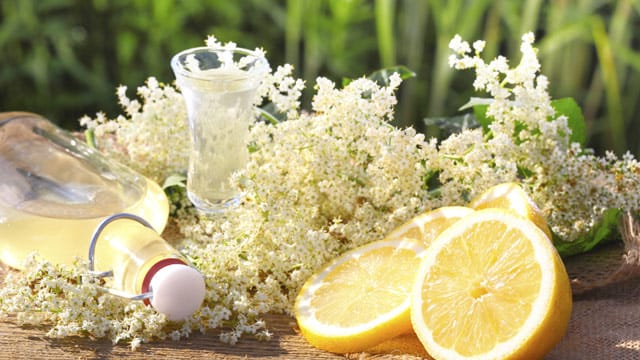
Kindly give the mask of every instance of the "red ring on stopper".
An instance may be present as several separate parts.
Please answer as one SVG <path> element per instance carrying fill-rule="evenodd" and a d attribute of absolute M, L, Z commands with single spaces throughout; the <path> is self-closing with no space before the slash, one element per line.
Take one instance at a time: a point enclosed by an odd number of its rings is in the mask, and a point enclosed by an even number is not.
<path fill-rule="evenodd" d="M 145 293 L 149 292 L 150 283 L 154 275 L 161 269 L 169 265 L 178 264 L 187 265 L 185 262 L 177 258 L 166 258 L 159 261 L 152 266 L 146 274 L 143 280 L 141 288 L 141 293 Z M 150 305 L 149 299 L 144 299 L 143 302 L 146 305 Z"/>

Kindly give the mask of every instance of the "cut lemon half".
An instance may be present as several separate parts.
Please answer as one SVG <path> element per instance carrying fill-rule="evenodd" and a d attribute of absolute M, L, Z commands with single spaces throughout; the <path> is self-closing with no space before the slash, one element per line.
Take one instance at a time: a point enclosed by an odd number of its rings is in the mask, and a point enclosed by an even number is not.
<path fill-rule="evenodd" d="M 418 277 L 412 296 L 411 317 L 414 330 L 430 355 L 437 359 L 540 359 L 556 345 L 565 333 L 572 309 L 570 282 L 562 261 L 545 234 L 531 222 L 503 209 L 488 209 L 474 212 L 447 229 L 431 245 L 418 271 Z"/>
<path fill-rule="evenodd" d="M 336 259 L 307 281 L 303 286 L 294 304 L 294 311 L 297 322 L 303 336 L 315 347 L 336 353 L 361 352 L 383 341 L 412 331 L 410 316 L 410 294 L 414 286 L 417 270 L 425 253 L 426 248 L 420 241 L 409 239 L 396 239 L 394 240 L 380 240 L 347 252 Z"/>
<path fill-rule="evenodd" d="M 419 240 L 423 242 L 425 246 L 429 246 L 440 233 L 451 225 L 465 216 L 474 212 L 474 210 L 468 207 L 456 206 L 449 206 L 447 207 L 441 207 L 418 215 L 392 231 L 386 237 L 386 239 L 394 239 L 409 238 Z"/>
<path fill-rule="evenodd" d="M 468 206 L 477 210 L 491 208 L 497 208 L 506 209 L 512 211 L 519 216 L 529 219 L 545 233 L 549 239 L 552 239 L 552 234 L 544 217 L 536 204 L 522 188 L 519 184 L 512 182 L 508 182 L 497 185 L 490 188 L 475 198 L 471 200 Z"/>

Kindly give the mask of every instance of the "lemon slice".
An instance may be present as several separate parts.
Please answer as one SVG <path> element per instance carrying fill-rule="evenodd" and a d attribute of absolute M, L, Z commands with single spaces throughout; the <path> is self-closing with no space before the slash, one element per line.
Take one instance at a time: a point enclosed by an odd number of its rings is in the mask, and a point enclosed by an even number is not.
<path fill-rule="evenodd" d="M 383 341 L 412 331 L 409 308 L 411 291 L 415 282 L 416 271 L 426 250 L 420 241 L 410 239 L 378 240 L 377 241 L 350 251 L 337 258 L 305 283 L 297 297 L 294 306 L 295 317 L 303 336 L 315 347 L 335 353 L 342 353 L 363 351 Z"/>
<path fill-rule="evenodd" d="M 430 355 L 437 359 L 539 359 L 550 351 L 565 333 L 572 308 L 571 290 L 568 276 L 560 257 L 544 233 L 531 222 L 503 209 L 488 209 L 474 212 L 440 234 L 429 249 L 418 271 L 418 277 L 412 296 L 411 317 L 414 330 Z"/>
<path fill-rule="evenodd" d="M 508 182 L 497 185 L 490 188 L 475 198 L 471 200 L 468 206 L 477 210 L 491 208 L 500 208 L 509 210 L 520 216 L 528 219 L 545 232 L 548 238 L 552 239 L 552 234 L 542 213 L 535 203 L 523 189 L 519 184 L 512 182 Z"/>
<path fill-rule="evenodd" d="M 441 207 L 434 210 L 428 211 L 417 216 L 390 232 L 385 239 L 393 239 L 410 238 L 422 241 L 426 246 L 430 245 L 433 241 L 440 233 L 451 225 L 465 216 L 474 212 L 474 210 L 468 207 L 456 206 L 450 206 L 446 207 Z"/>

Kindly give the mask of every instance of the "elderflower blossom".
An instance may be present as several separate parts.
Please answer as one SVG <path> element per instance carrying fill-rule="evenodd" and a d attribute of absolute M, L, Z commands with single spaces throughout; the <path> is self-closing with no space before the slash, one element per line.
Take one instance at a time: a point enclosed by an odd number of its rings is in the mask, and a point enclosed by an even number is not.
<path fill-rule="evenodd" d="M 110 338 L 115 342 L 128 340 L 133 348 L 153 339 L 181 339 L 193 332 L 221 328 L 220 341 L 235 343 L 244 333 L 268 340 L 271 334 L 261 316 L 270 312 L 291 313 L 295 296 L 306 279 L 329 260 L 349 249 L 382 238 L 391 229 L 421 212 L 445 205 L 464 205 L 472 197 L 500 182 L 519 180 L 541 208 L 551 228 L 561 241 L 573 241 L 593 230 L 606 208 L 640 209 L 640 163 L 628 153 L 619 158 L 609 152 L 602 158 L 570 141 L 571 132 L 566 117 L 555 115 L 547 90 L 549 83 L 540 72 L 532 33 L 524 35 L 521 47 L 522 59 L 514 69 L 503 56 L 486 63 L 480 57 L 485 42 L 477 41 L 471 46 L 457 35 L 450 44 L 455 54 L 449 59 L 452 67 L 476 70 L 475 89 L 489 93 L 490 99 L 475 100 L 488 105 L 487 115 L 493 118 L 488 131 L 467 128 L 439 142 L 411 129 L 399 129 L 390 125 L 400 78 L 392 75 L 389 86 L 380 86 L 367 79 L 356 79 L 340 90 L 330 80 L 318 77 L 310 114 L 300 111 L 299 99 L 304 83 L 291 77 L 292 68 L 287 64 L 270 73 L 259 92 L 264 101 L 269 101 L 289 119 L 275 124 L 255 123 L 250 130 L 250 160 L 244 169 L 232 176 L 233 185 L 244 194 L 243 201 L 218 217 L 201 217 L 188 206 L 184 191 L 171 193 L 179 248 L 206 277 L 206 295 L 202 308 L 181 324 L 168 324 L 163 316 L 137 302 L 128 302 L 97 291 L 94 282 L 77 281 L 87 270 L 82 264 L 69 268 L 38 262 L 22 275 L 11 275 L 0 294 L 0 314 L 14 313 L 22 323 L 53 323 L 50 336 L 85 335 Z M 143 103 L 120 96 L 128 117 L 83 119 L 83 123 L 94 130 L 102 150 L 159 181 L 186 168 L 188 148 L 184 146 L 186 131 L 175 131 L 186 125 L 186 112 L 179 94 L 172 86 L 159 86 L 151 79 L 140 91 Z M 157 141 L 142 140 L 133 135 L 140 132 Z M 211 46 L 236 46 L 232 44 L 220 45 L 215 38 L 210 38 Z"/>
<path fill-rule="evenodd" d="M 273 125 L 258 123 L 252 128 L 251 139 L 254 150 L 246 169 L 234 179 L 246 195 L 241 206 L 229 209 L 223 216 L 213 219 L 183 219 L 180 226 L 187 239 L 184 250 L 197 267 L 209 275 L 207 299 L 215 299 L 215 303 L 206 304 L 208 310 L 214 304 L 228 308 L 234 318 L 255 319 L 267 312 L 289 312 L 298 289 L 310 275 L 326 262 L 345 250 L 381 238 L 392 228 L 429 207 L 434 207 L 422 182 L 430 158 L 435 156 L 435 142 L 425 143 L 423 135 L 411 129 L 396 129 L 388 124 L 395 101 L 394 91 L 400 83 L 395 75 L 389 87 L 380 87 L 366 78 L 355 80 L 342 90 L 326 79 L 318 79 L 317 93 L 313 101 L 315 114 L 301 114 L 295 119 Z M 235 331 L 224 335 L 223 341 L 235 341 Z M 252 326 L 244 331 L 253 333 Z"/>
<path fill-rule="evenodd" d="M 81 125 L 93 130 L 99 141 L 97 145 L 99 149 L 107 155 L 122 162 L 127 164 L 135 170 L 149 177 L 158 182 L 162 182 L 167 176 L 184 170 L 188 163 L 189 136 L 186 109 L 182 96 L 174 87 L 159 83 L 155 78 L 149 77 L 144 86 L 138 87 L 138 94 L 142 99 L 142 103 L 135 99 L 129 99 L 126 94 L 127 86 L 120 86 L 117 90 L 117 95 L 126 115 L 121 115 L 113 120 L 109 120 L 100 112 L 94 120 L 87 116 L 80 119 Z"/>
<path fill-rule="evenodd" d="M 539 73 L 540 68 L 532 32 L 523 36 L 521 45 L 522 59 L 515 68 L 509 68 L 505 59 L 500 57 L 486 64 L 477 52 L 472 57 L 467 43 L 457 36 L 449 45 L 455 53 L 450 59 L 450 65 L 458 69 L 475 68 L 476 74 L 475 89 L 488 92 L 491 96 L 486 114 L 495 120 L 488 126 L 493 136 L 484 141 L 480 140 L 480 130 L 466 131 L 443 141 L 440 150 L 452 154 L 464 154 L 463 161 L 441 167 L 448 176 L 447 181 L 463 184 L 473 184 L 466 189 L 472 194 L 484 191 L 489 186 L 500 182 L 521 179 L 520 169 L 531 172 L 521 180 L 545 215 L 552 230 L 562 241 L 572 242 L 591 231 L 607 209 L 616 208 L 636 211 L 640 210 L 640 165 L 629 153 L 618 159 L 612 152 L 600 158 L 575 143 L 570 143 L 571 130 L 565 116 L 556 116 L 547 89 L 549 84 L 547 78 Z M 473 156 L 475 162 L 464 162 Z"/>
<path fill-rule="evenodd" d="M 164 337 L 163 332 L 167 324 L 165 317 L 139 302 L 131 302 L 108 294 L 101 290 L 99 280 L 89 275 L 87 264 L 81 262 L 71 265 L 54 265 L 33 255 L 27 259 L 23 273 L 9 272 L 4 285 L 0 290 L 0 314 L 15 314 L 18 324 L 31 325 L 52 324 L 47 336 L 58 338 L 74 336 L 108 337 L 115 343 L 125 340 L 130 341 L 130 346 L 134 349 L 142 343 Z"/>
<path fill-rule="evenodd" d="M 389 124 L 396 101 L 395 92 L 401 82 L 398 75 L 391 76 L 389 86 L 382 87 L 367 79 L 356 79 L 343 89 L 338 89 L 328 79 L 318 78 L 317 93 L 313 100 L 313 114 L 299 112 L 299 99 L 304 83 L 291 77 L 292 67 L 286 64 L 267 77 L 261 94 L 281 112 L 286 112 L 289 120 L 274 125 L 258 122 L 251 129 L 252 154 L 246 169 L 233 177 L 234 183 L 247 195 L 241 205 L 214 219 L 201 218 L 184 207 L 184 192 L 172 193 L 172 199 L 179 204 L 176 221 L 184 238 L 180 248 L 206 276 L 207 294 L 202 308 L 178 330 L 156 333 L 156 337 L 173 339 L 187 336 L 190 331 L 232 326 L 220 334 L 221 341 L 233 343 L 243 334 L 252 334 L 260 338 L 270 338 L 270 333 L 260 316 L 270 312 L 289 312 L 298 290 L 311 273 L 337 254 L 364 243 L 382 238 L 389 230 L 420 212 L 453 200 L 432 196 L 423 182 L 431 161 L 437 157 L 435 140 L 426 142 L 423 135 L 412 129 L 396 129 Z M 146 106 L 147 97 L 133 111 L 139 111 L 143 120 L 162 116 L 162 109 L 173 106 L 173 99 L 165 97 L 153 108 Z M 99 139 L 108 138 L 112 126 L 121 131 L 119 120 L 99 119 L 100 124 L 94 128 Z M 131 142 L 121 148 L 121 154 L 135 153 L 140 144 Z M 135 328 L 131 327 L 132 345 L 146 338 L 135 334 Z M 174 153 L 185 152 L 185 148 L 170 147 Z M 146 148 L 150 156 L 156 158 L 156 149 Z M 143 146 L 159 147 L 166 144 L 152 143 Z M 134 158 L 125 159 L 126 163 L 136 162 Z M 125 131 L 114 134 L 117 140 Z M 150 176 L 149 169 L 142 172 Z"/>
<path fill-rule="evenodd" d="M 293 66 L 289 64 L 277 67 L 276 71 L 272 73 L 267 73 L 258 91 L 259 96 L 270 99 L 275 106 L 276 110 L 281 113 L 285 113 L 288 119 L 294 119 L 298 117 L 300 105 L 300 98 L 305 87 L 304 80 L 292 78 Z"/>

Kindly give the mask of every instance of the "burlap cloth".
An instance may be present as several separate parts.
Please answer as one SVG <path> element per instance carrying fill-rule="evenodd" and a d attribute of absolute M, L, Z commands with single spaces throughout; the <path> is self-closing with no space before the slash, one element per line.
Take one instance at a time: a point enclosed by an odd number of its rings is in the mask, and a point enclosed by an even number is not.
<path fill-rule="evenodd" d="M 573 282 L 574 300 L 572 315 L 565 337 L 548 355 L 545 359 L 640 359 L 640 276 L 638 256 L 640 247 L 640 232 L 626 226 L 625 243 L 619 241 L 599 248 L 589 253 L 565 259 L 565 265 Z M 131 352 L 126 345 L 112 345 L 109 341 L 83 338 L 53 340 L 45 337 L 46 328 L 21 328 L 9 321 L 0 322 L 0 359 L 78 359 L 119 358 L 136 359 L 147 358 L 192 359 L 196 358 L 211 359 L 339 359 L 343 357 L 312 348 L 299 334 L 294 320 L 284 315 L 274 315 L 266 318 L 267 324 L 274 333 L 273 340 L 265 342 L 243 337 L 237 345 L 222 344 L 214 333 L 194 334 L 189 339 L 173 342 L 168 340 L 143 345 L 142 351 Z M 415 338 L 407 336 L 399 344 L 393 342 L 365 353 L 345 355 L 351 359 L 413 359 L 429 358 Z M 0 266 L 0 280 L 7 269 Z"/>
<path fill-rule="evenodd" d="M 640 263 L 640 226 L 629 212 L 621 217 L 620 226 L 623 241 L 604 247 L 593 252 L 567 259 L 565 263 L 571 279 L 574 296 L 574 306 L 567 334 L 559 345 L 548 358 L 560 359 L 640 359 L 640 302 L 638 301 L 640 293 Z"/>
<path fill-rule="evenodd" d="M 552 359 L 640 359 L 640 281 L 635 270 L 630 270 L 626 262 L 629 257 L 621 245 L 611 245 L 594 252 L 568 259 L 564 262 L 571 278 L 580 282 L 574 282 L 574 305 L 567 333 L 562 341 L 547 358 Z M 596 286 L 591 290 L 589 283 Z"/>

